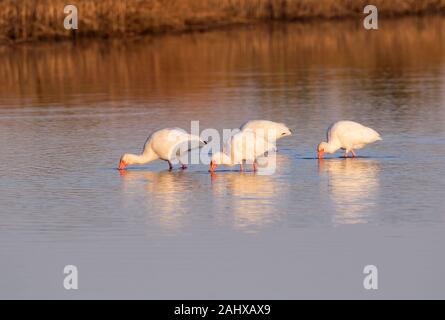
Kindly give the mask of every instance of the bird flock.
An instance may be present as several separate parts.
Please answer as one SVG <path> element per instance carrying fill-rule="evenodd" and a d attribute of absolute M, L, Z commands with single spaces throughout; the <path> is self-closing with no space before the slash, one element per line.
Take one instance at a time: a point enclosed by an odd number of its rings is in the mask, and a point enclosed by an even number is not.
<path fill-rule="evenodd" d="M 221 150 L 213 154 L 211 158 L 209 171 L 214 172 L 218 165 L 233 166 L 238 165 L 243 172 L 243 163 L 252 163 L 254 171 L 257 171 L 257 159 L 271 152 L 275 152 L 277 140 L 292 134 L 292 130 L 284 124 L 267 120 L 252 120 L 243 124 L 237 133 L 233 134 L 226 142 Z M 190 134 L 181 128 L 165 128 L 151 133 L 145 142 L 142 154 L 124 154 L 120 159 L 119 170 L 124 170 L 127 166 L 136 164 L 141 165 L 160 159 L 167 162 L 171 171 L 174 160 L 181 164 L 182 169 L 187 169 L 184 158 L 190 150 L 203 147 L 208 142 L 202 140 L 199 136 Z M 319 143 L 317 150 L 319 159 L 323 159 L 325 153 L 332 154 L 339 150 L 344 150 L 344 158 L 350 154 L 356 158 L 356 150 L 361 149 L 366 145 L 383 139 L 379 133 L 373 129 L 353 121 L 338 121 L 327 128 L 327 141 Z"/>

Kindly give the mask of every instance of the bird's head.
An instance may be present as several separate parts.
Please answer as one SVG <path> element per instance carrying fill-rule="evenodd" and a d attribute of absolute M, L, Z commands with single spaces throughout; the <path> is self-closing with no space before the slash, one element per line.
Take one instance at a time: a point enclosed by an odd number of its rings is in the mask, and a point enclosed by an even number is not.
<path fill-rule="evenodd" d="M 322 142 L 318 145 L 317 149 L 318 153 L 318 159 L 323 159 L 323 156 L 326 151 L 328 148 L 328 144 L 326 142 Z"/>
<path fill-rule="evenodd" d="M 280 123 L 277 127 L 277 139 L 287 136 L 292 135 L 292 130 L 285 125 L 284 123 Z"/>
<path fill-rule="evenodd" d="M 210 162 L 210 166 L 209 170 L 210 172 L 214 172 L 218 165 L 222 164 L 223 154 L 222 152 L 218 152 L 214 154 L 213 154 Z"/>
<path fill-rule="evenodd" d="M 125 154 L 121 157 L 119 165 L 119 170 L 123 170 L 127 166 L 134 163 L 131 154 Z"/>
<path fill-rule="evenodd" d="M 212 157 L 210 163 L 210 167 L 209 171 L 213 173 L 217 166 L 221 164 L 229 166 L 233 166 L 234 164 L 229 156 L 223 152 L 216 152 Z"/>

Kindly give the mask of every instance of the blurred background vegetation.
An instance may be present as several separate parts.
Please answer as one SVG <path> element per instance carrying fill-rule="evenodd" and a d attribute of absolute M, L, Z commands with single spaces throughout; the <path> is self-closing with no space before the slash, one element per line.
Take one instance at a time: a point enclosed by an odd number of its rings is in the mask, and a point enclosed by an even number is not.
<path fill-rule="evenodd" d="M 392 16 L 438 14 L 445 14 L 445 0 L 299 0 L 100 0 L 78 0 L 74 1 L 60 0 L 0 0 L 0 43 L 7 43 L 43 39 L 61 39 L 73 37 L 123 37 L 195 30 L 203 30 L 230 25 L 269 21 L 292 21 L 312 19 L 339 19 L 363 16 L 363 8 L 368 4 L 376 5 L 379 10 L 379 16 Z M 74 4 L 78 7 L 79 28 L 74 32 L 63 28 L 64 13 L 63 9 L 66 4 Z"/>

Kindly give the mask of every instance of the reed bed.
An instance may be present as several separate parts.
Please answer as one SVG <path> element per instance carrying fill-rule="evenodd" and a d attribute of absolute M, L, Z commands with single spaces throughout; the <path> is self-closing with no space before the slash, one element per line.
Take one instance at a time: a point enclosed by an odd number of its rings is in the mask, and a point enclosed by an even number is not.
<path fill-rule="evenodd" d="M 180 32 L 194 30 L 202 30 L 235 24 L 243 24 L 261 21 L 288 21 L 310 19 L 327 19 L 361 17 L 364 6 L 369 4 L 369 0 L 78 0 L 71 2 L 78 7 L 79 20 L 78 31 L 64 30 L 63 23 L 65 16 L 62 8 L 70 2 L 66 0 L 0 0 L 0 42 L 11 42 L 41 39 L 58 39 L 89 36 L 105 38 L 112 37 L 123 37 L 170 32 Z M 434 13 L 445 14 L 445 0 L 373 0 L 372 3 L 378 7 L 380 16 L 418 15 Z"/>

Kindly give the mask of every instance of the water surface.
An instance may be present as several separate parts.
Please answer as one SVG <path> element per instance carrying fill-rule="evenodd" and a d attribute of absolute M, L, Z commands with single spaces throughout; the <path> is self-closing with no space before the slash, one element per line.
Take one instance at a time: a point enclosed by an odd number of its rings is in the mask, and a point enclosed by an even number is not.
<path fill-rule="evenodd" d="M 356 298 L 444 298 L 444 230 L 445 80 L 445 20 L 438 18 L 408 19 L 381 22 L 378 32 L 365 32 L 359 22 L 272 25 L 118 42 L 47 43 L 0 48 L 0 297 L 5 298 Z M 148 134 L 161 127 L 178 126 L 190 131 L 190 120 L 199 120 L 201 128 L 235 128 L 245 121 L 257 118 L 285 122 L 296 133 L 279 141 L 276 174 L 266 176 L 224 168 L 211 177 L 204 164 L 170 172 L 162 160 L 121 173 L 116 168 L 122 152 L 139 152 Z M 379 130 L 384 140 L 361 150 L 357 159 L 341 159 L 338 154 L 322 161 L 315 159 L 317 145 L 323 138 L 330 123 L 344 118 L 357 121 Z M 363 289 L 363 267 L 369 263 L 379 266 L 380 289 L 371 293 Z M 79 266 L 79 291 L 67 291 L 62 287 L 64 264 Z"/>

